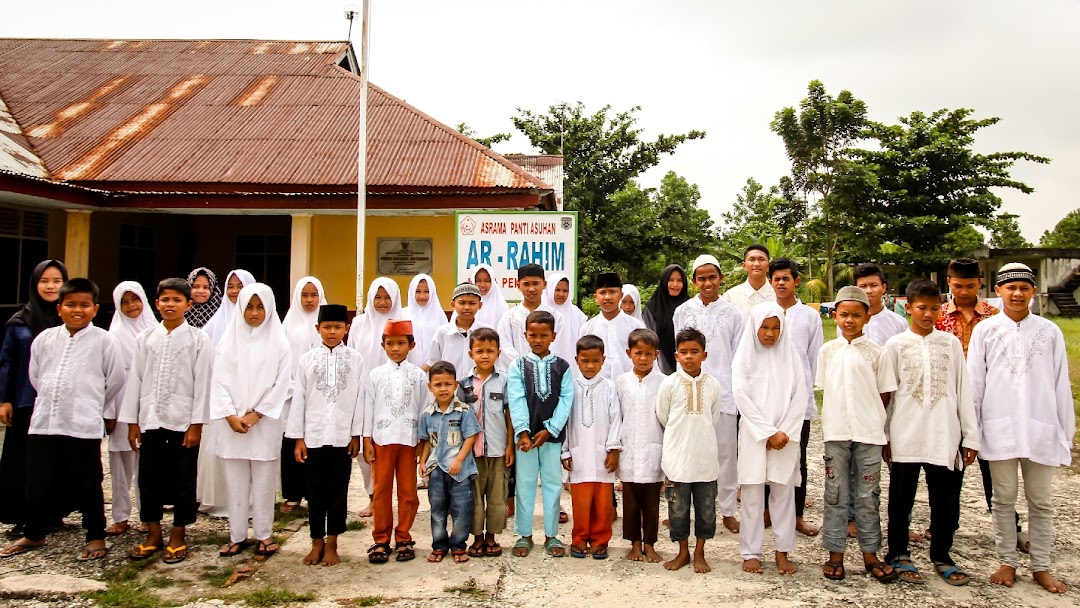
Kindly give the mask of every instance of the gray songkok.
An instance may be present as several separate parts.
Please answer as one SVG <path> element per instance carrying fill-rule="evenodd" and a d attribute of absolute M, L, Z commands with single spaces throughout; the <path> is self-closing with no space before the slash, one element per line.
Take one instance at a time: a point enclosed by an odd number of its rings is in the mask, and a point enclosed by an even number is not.
<path fill-rule="evenodd" d="M 477 286 L 471 283 L 465 282 L 456 286 L 452 293 L 452 301 L 463 295 L 473 295 L 478 298 L 482 298 L 482 294 Z"/>
<path fill-rule="evenodd" d="M 854 286 L 845 286 L 838 291 L 835 303 L 838 304 L 842 302 L 853 301 L 859 302 L 869 307 L 869 302 L 864 290 Z"/>

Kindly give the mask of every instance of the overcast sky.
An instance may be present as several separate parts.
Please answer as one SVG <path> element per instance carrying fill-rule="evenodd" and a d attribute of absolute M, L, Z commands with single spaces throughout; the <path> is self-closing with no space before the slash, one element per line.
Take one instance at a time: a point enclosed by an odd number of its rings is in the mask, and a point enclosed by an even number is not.
<path fill-rule="evenodd" d="M 1068 212 L 1080 206 L 1080 140 L 1078 59 L 1080 55 L 1080 3 L 1075 0 L 866 1 L 574 0 L 372 0 L 371 81 L 451 126 L 464 121 L 481 135 L 514 131 L 509 119 L 519 107 L 541 112 L 554 103 L 583 101 L 590 111 L 609 103 L 618 111 L 640 104 L 640 123 L 647 135 L 705 130 L 708 138 L 688 143 L 643 178 L 644 186 L 656 186 L 664 172 L 673 170 L 700 186 L 705 207 L 719 220 L 749 176 L 771 185 L 790 169 L 780 139 L 768 129 L 771 118 L 780 107 L 799 104 L 811 79 L 821 79 L 831 94 L 846 88 L 867 103 L 873 120 L 891 121 L 914 110 L 969 107 L 980 117 L 999 116 L 1003 122 L 983 130 L 976 144 L 980 151 L 1022 150 L 1053 158 L 1051 165 L 1019 163 L 1012 175 L 1036 188 L 1031 196 L 1003 191 L 1004 209 L 1019 215 L 1024 234 L 1033 242 Z M 0 21 L 0 37 L 171 38 L 237 38 L 338 41 L 346 37 L 345 6 L 360 7 L 360 0 L 188 0 L 166 4 L 127 0 L 37 0 L 5 3 Z M 495 147 L 503 153 L 532 151 L 523 135 Z"/>

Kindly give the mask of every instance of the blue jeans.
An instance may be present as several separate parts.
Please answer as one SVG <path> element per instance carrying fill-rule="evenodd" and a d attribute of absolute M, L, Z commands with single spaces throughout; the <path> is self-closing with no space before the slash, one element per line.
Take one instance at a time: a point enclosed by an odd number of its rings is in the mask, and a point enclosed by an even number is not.
<path fill-rule="evenodd" d="M 882 446 L 848 441 L 826 441 L 824 452 L 825 471 L 824 508 L 824 520 L 822 530 L 822 545 L 830 552 L 845 552 L 847 540 L 847 505 L 853 498 L 859 545 L 863 552 L 870 553 L 879 551 L 883 543 L 879 510 L 880 498 L 880 474 Z M 852 473 L 856 479 L 852 485 Z"/>
<path fill-rule="evenodd" d="M 437 466 L 430 474 L 428 490 L 429 503 L 431 511 L 432 545 L 433 549 L 446 551 L 466 548 L 471 526 L 473 513 L 473 493 L 471 480 L 457 481 Z M 448 517 L 452 519 L 452 530 L 448 536 L 447 532 Z"/>

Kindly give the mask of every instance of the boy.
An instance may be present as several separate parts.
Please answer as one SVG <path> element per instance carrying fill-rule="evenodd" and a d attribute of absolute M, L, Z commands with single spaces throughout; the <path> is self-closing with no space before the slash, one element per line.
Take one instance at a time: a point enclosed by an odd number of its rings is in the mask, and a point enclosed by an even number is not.
<path fill-rule="evenodd" d="M 693 559 L 694 571 L 702 574 L 712 570 L 704 558 L 705 540 L 715 537 L 716 521 L 717 477 L 720 469 L 714 428 L 722 415 L 720 383 L 701 367 L 707 357 L 705 336 L 698 329 L 681 329 L 676 336 L 676 356 L 680 367 L 675 373 L 664 379 L 659 387 L 655 406 L 657 419 L 664 430 L 661 458 L 661 469 L 672 485 L 668 490 L 671 541 L 680 543 L 677 557 L 663 564 L 666 570 L 677 570 L 691 562 L 688 543 L 690 531 L 690 507 L 694 506 L 696 544 Z"/>
<path fill-rule="evenodd" d="M 940 313 L 940 290 L 934 283 L 920 278 L 907 284 L 905 309 L 911 320 L 911 330 L 895 336 L 886 343 L 884 357 L 889 360 L 898 387 L 890 400 L 886 432 L 889 442 L 882 457 L 890 466 L 888 517 L 889 551 L 885 559 L 899 574 L 901 580 L 921 584 L 924 580 L 908 554 L 908 525 L 921 471 L 925 470 L 930 500 L 931 522 L 930 558 L 937 573 L 948 584 L 957 586 L 969 583 L 969 577 L 956 566 L 950 555 L 954 532 L 958 528 L 963 469 L 973 462 L 979 448 L 978 427 L 960 341 L 952 334 L 934 330 Z"/>
<path fill-rule="evenodd" d="M 470 406 L 479 424 L 479 433 L 472 448 L 478 474 L 473 478 L 474 506 L 471 532 L 476 538 L 466 553 L 472 557 L 498 557 L 502 555 L 502 549 L 495 537 L 505 530 L 509 471 L 514 462 L 514 444 L 509 410 L 506 401 L 506 374 L 494 366 L 500 355 L 500 339 L 497 331 L 484 326 L 469 335 L 469 353 L 474 363 L 470 373 L 459 382 L 458 398 Z"/>
<path fill-rule="evenodd" d="M 820 350 L 815 384 L 824 389 L 822 420 L 825 468 L 825 519 L 822 531 L 823 546 L 831 553 L 823 568 L 823 575 L 830 580 L 841 580 L 846 576 L 843 561 L 846 544 L 847 505 L 854 500 L 858 538 L 866 571 L 883 584 L 896 580 L 897 572 L 876 557 L 882 541 L 878 502 L 882 446 L 886 444 L 885 427 L 889 394 L 897 388 L 889 359 L 883 356 L 883 348 L 868 339 L 863 333 L 871 306 L 864 290 L 848 285 L 837 293 L 835 316 L 841 337 L 826 343 Z M 856 483 L 852 487 L 852 470 Z"/>
<path fill-rule="evenodd" d="M 456 313 L 454 319 L 437 328 L 432 338 L 428 360 L 422 369 L 426 372 L 430 370 L 431 365 L 440 360 L 452 363 L 456 369 L 466 370 L 472 367 L 473 362 L 469 354 L 471 335 L 478 330 L 491 327 L 476 319 L 476 314 L 482 307 L 480 288 L 470 283 L 462 283 L 455 287 L 452 297 L 452 305 Z"/>
<path fill-rule="evenodd" d="M 509 368 L 507 382 L 507 396 L 516 445 L 515 529 L 520 537 L 513 547 L 513 556 L 526 557 L 533 547 L 532 532 L 537 480 L 541 481 L 545 539 L 544 548 L 551 557 L 565 557 L 566 549 L 556 536 L 558 532 L 559 504 L 562 485 L 561 452 L 565 426 L 571 411 L 574 396 L 573 381 L 569 364 L 550 350 L 556 338 L 556 319 L 550 312 L 539 310 L 527 315 L 525 336 L 531 352 L 517 358 Z"/>
<path fill-rule="evenodd" d="M 373 506 L 373 544 L 368 551 L 368 562 L 382 564 L 389 560 L 391 532 L 395 541 L 396 561 L 408 561 L 415 558 L 414 543 L 410 532 L 419 504 L 415 471 L 419 455 L 416 432 L 420 414 L 428 398 L 424 371 L 406 360 L 414 344 L 411 321 L 390 319 L 383 328 L 382 345 L 388 360 L 371 371 L 364 389 L 363 407 L 364 411 L 363 438 L 365 460 L 372 465 L 374 491 Z M 398 524 L 394 526 L 392 493 L 397 482 Z"/>
<path fill-rule="evenodd" d="M 27 441 L 27 521 L 24 537 L 0 553 L 4 559 L 44 546 L 47 527 L 56 521 L 61 505 L 74 504 L 81 514 L 87 545 L 77 558 L 80 562 L 106 558 L 104 500 L 102 488 L 101 439 L 114 428 L 118 401 L 123 393 L 124 363 L 119 342 L 106 331 L 91 324 L 98 311 L 98 288 L 90 279 L 74 278 L 65 282 L 59 290 L 58 312 L 63 325 L 45 330 L 37 336 L 31 346 L 29 378 L 37 393 Z"/>
<path fill-rule="evenodd" d="M 363 365 L 360 353 L 342 342 L 350 328 L 347 309 L 344 305 L 327 304 L 319 306 L 316 326 L 322 343 L 301 356 L 296 368 L 292 401 L 285 436 L 295 440 L 293 459 L 304 465 L 305 491 L 308 502 L 311 549 L 301 562 L 306 565 L 334 566 L 341 562 L 337 547 L 338 536 L 346 531 L 347 497 L 353 459 L 359 454 L 363 422 L 362 395 L 358 374 Z"/>
<path fill-rule="evenodd" d="M 719 469 L 717 484 L 718 500 L 725 528 L 734 533 L 739 533 L 739 523 L 735 516 L 738 503 L 737 442 L 737 410 L 731 389 L 731 367 L 733 356 L 741 338 L 744 317 L 735 306 L 719 296 L 718 289 L 724 277 L 717 260 L 713 255 L 703 254 L 695 260 L 692 267 L 691 278 L 698 289 L 698 295 L 682 304 L 674 311 L 673 322 L 675 333 L 692 327 L 702 333 L 708 346 L 708 358 L 703 360 L 703 370 L 719 382 L 721 410 L 715 429 Z"/>
<path fill-rule="evenodd" d="M 854 272 L 855 286 L 864 291 L 870 304 L 869 317 L 863 330 L 867 338 L 882 347 L 892 336 L 903 333 L 908 330 L 908 322 L 900 315 L 885 308 L 883 299 L 888 287 L 884 272 L 874 263 L 865 263 L 857 266 Z"/>
<path fill-rule="evenodd" d="M 993 514 L 996 548 L 1002 566 L 989 578 L 993 583 L 1010 587 L 1015 583 L 1017 565 L 1015 511 L 1018 483 L 1018 466 L 1022 471 L 1029 516 L 1030 568 L 1036 582 L 1051 593 L 1064 593 L 1067 587 L 1050 573 L 1050 560 L 1053 530 L 1052 489 L 1054 468 L 1071 463 L 1071 448 L 1075 432 L 1075 419 L 1064 340 L 1061 330 L 1051 321 L 1031 314 L 1029 306 L 1036 292 L 1034 272 L 1023 264 L 1009 263 L 999 270 L 994 291 L 1002 298 L 1003 313 L 979 323 L 972 332 L 967 363 L 973 389 L 975 407 L 980 424 L 982 455 L 989 463 L 993 482 Z"/>
<path fill-rule="evenodd" d="M 605 366 L 604 343 L 598 336 L 586 335 L 578 340 L 576 362 L 581 375 L 574 382 L 574 398 L 562 453 L 563 467 L 568 470 L 573 512 L 572 542 L 569 555 L 582 559 L 590 552 L 595 559 L 607 559 L 608 545 L 612 535 L 614 485 L 621 447 L 620 439 L 622 418 L 619 403 L 613 383 L 599 373 Z"/>
<path fill-rule="evenodd" d="M 544 269 L 536 264 L 525 264 L 518 268 L 518 286 L 523 298 L 521 302 L 507 311 L 498 323 L 497 330 L 501 337 L 502 353 L 499 366 L 507 370 L 516 359 L 530 352 L 530 345 L 524 336 L 527 330 L 527 318 L 533 311 L 544 311 L 550 313 L 555 319 L 554 341 L 552 348 L 556 355 L 568 361 L 574 358 L 574 336 L 557 337 L 563 332 L 563 317 L 550 306 L 542 302 L 542 297 L 546 287 L 546 277 Z"/>
<path fill-rule="evenodd" d="M 142 500 L 141 519 L 148 526 L 148 537 L 128 554 L 131 560 L 147 559 L 159 551 L 164 543 L 161 522 L 165 505 L 173 505 L 173 525 L 163 561 L 177 564 L 186 558 L 186 526 L 195 523 L 197 509 L 196 484 L 202 428 L 208 421 L 213 349 L 208 335 L 190 326 L 184 316 L 192 305 L 190 284 L 185 279 L 169 278 L 158 283 L 155 305 L 162 317 L 161 323 L 137 336 L 131 368 L 118 420 L 128 424 L 128 442 L 139 455 L 139 483 Z"/>
<path fill-rule="evenodd" d="M 455 563 L 469 562 L 466 546 L 472 522 L 474 497 L 471 479 L 478 474 L 472 450 L 480 427 L 469 406 L 456 398 L 457 373 L 452 364 L 439 360 L 429 370 L 429 388 L 435 400 L 421 414 L 418 430 L 418 439 L 421 450 L 418 474 L 430 477 L 428 493 L 430 503 L 433 549 L 428 558 L 429 563 L 440 563 L 449 549 Z M 447 534 L 447 518 L 453 519 L 451 534 Z"/>
<path fill-rule="evenodd" d="M 795 499 L 796 529 L 799 533 L 812 537 L 819 533 L 818 529 L 806 523 L 804 519 L 807 488 L 807 445 L 810 439 L 811 421 L 819 417 L 813 387 L 817 369 L 818 353 L 823 343 L 823 325 L 818 311 L 802 303 L 795 295 L 800 282 L 799 264 L 787 258 L 779 258 L 769 264 L 769 280 L 776 296 L 776 301 L 785 311 L 784 328 L 801 361 L 806 387 L 807 403 L 799 440 L 800 456 L 800 482 L 794 490 Z M 769 522 L 768 511 L 766 507 L 766 522 Z"/>
<path fill-rule="evenodd" d="M 622 346 L 626 343 L 628 337 L 631 332 L 645 327 L 643 322 L 623 312 L 620 304 L 623 298 L 622 281 L 617 272 L 600 272 L 594 278 L 594 298 L 602 312 L 584 323 L 579 332 L 579 337 L 591 335 L 599 337 L 604 343 L 607 352 L 612 354 L 605 357 L 601 375 L 611 381 L 620 375 L 632 369 L 632 365 Z"/>
<path fill-rule="evenodd" d="M 659 388 L 666 376 L 655 367 L 660 338 L 650 329 L 639 329 L 631 332 L 628 338 L 627 354 L 633 365 L 633 369 L 619 376 L 614 383 L 622 412 L 621 443 L 623 447 L 619 460 L 618 476 L 622 483 L 624 500 L 623 537 L 631 542 L 631 549 L 627 556 L 627 560 L 657 563 L 662 560 L 653 547 L 658 539 L 659 503 L 664 477 L 660 459 L 663 442 L 663 428 L 657 419 L 655 406 Z"/>
<path fill-rule="evenodd" d="M 768 277 L 768 273 L 770 265 L 770 255 L 766 246 L 759 244 L 753 244 L 745 249 L 742 265 L 747 274 L 747 280 L 724 293 L 723 297 L 738 308 L 742 314 L 744 319 L 748 318 L 751 309 L 758 303 L 769 301 L 776 301 L 776 295 Z"/>

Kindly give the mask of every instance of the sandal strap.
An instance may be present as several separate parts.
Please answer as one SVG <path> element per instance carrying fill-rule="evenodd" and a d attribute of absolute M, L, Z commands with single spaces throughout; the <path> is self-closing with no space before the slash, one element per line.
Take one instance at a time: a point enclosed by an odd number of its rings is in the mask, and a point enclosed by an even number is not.
<path fill-rule="evenodd" d="M 387 552 L 391 551 L 391 546 L 387 543 L 376 543 L 371 545 L 367 551 L 367 553 L 371 553 L 380 548 Z"/>

